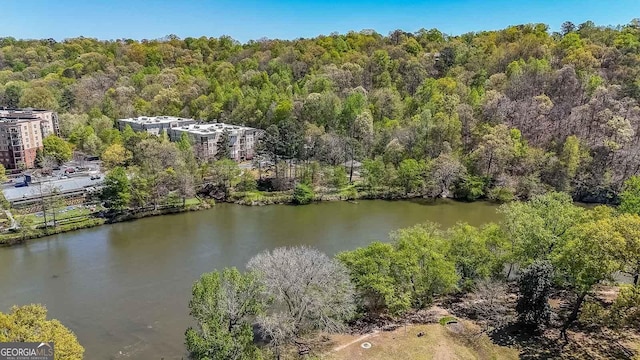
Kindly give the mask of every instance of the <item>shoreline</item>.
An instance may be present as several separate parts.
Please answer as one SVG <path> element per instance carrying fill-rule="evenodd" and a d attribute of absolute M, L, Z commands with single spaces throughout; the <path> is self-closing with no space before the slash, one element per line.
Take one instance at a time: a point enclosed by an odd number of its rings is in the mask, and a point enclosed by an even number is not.
<path fill-rule="evenodd" d="M 28 234 L 21 234 L 18 232 L 13 232 L 5 233 L 0 235 L 0 248 L 16 246 L 26 243 L 27 241 L 79 230 L 97 227 L 108 224 L 132 221 L 143 218 L 150 217 L 177 214 L 192 211 L 199 211 L 209 209 L 213 206 L 204 201 L 197 205 L 192 205 L 173 207 L 148 211 L 136 211 L 129 213 L 122 213 L 109 216 L 96 216 L 93 214 L 82 220 L 76 223 L 66 224 L 56 228 L 48 227 L 46 233 L 44 228 L 39 228 L 33 229 L 34 233 Z"/>
<path fill-rule="evenodd" d="M 33 229 L 33 233 L 27 234 L 22 234 L 18 232 L 9 232 L 0 234 L 0 247 L 10 247 L 23 244 L 27 241 L 79 230 L 92 228 L 104 225 L 137 220 L 142 218 L 175 214 L 192 211 L 199 211 L 209 209 L 217 203 L 225 203 L 246 206 L 257 206 L 280 205 L 301 206 L 293 203 L 293 191 L 271 192 L 254 192 L 235 192 L 230 194 L 228 198 L 223 200 L 207 199 L 200 200 L 200 204 L 196 205 L 176 206 L 147 211 L 138 209 L 134 209 L 127 213 L 120 213 L 108 215 L 108 211 L 101 216 L 89 216 L 85 219 L 74 223 L 62 225 L 56 228 L 48 227 L 46 233 L 43 228 Z M 356 202 L 360 200 L 401 200 L 424 199 L 436 200 L 436 198 L 429 198 L 421 195 L 409 194 L 404 195 L 393 191 L 375 192 L 362 192 L 354 197 L 353 194 L 327 193 L 319 193 L 315 195 L 312 203 L 345 201 L 350 202 Z"/>
<path fill-rule="evenodd" d="M 230 194 L 227 199 L 216 199 L 212 198 L 202 199 L 198 205 L 181 205 L 149 210 L 139 209 L 133 209 L 126 213 L 109 214 L 109 212 L 95 213 L 103 216 L 91 215 L 84 219 L 75 223 L 65 224 L 55 228 L 49 227 L 46 233 L 43 228 L 33 229 L 34 233 L 24 235 L 18 232 L 11 232 L 0 234 L 0 247 L 10 247 L 23 244 L 30 240 L 42 238 L 49 236 L 116 223 L 132 221 L 143 218 L 176 214 L 193 211 L 198 211 L 210 209 L 217 203 L 224 203 L 245 206 L 263 206 L 276 205 L 305 206 L 293 203 L 293 191 L 267 192 L 252 191 L 248 192 L 235 192 Z M 389 201 L 416 200 L 434 201 L 445 199 L 460 202 L 492 201 L 484 198 L 471 201 L 467 201 L 450 197 L 429 197 L 417 194 L 406 194 L 391 189 L 384 191 L 371 190 L 354 193 L 343 192 L 317 193 L 311 203 L 335 202 L 342 201 L 356 203 L 360 200 L 385 200 Z"/>

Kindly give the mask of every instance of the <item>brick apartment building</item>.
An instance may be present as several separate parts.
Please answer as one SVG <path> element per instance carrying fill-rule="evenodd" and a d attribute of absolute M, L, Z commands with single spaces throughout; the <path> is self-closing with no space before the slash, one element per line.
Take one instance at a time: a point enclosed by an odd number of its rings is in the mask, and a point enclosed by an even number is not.
<path fill-rule="evenodd" d="M 0 108 L 0 162 L 8 169 L 33 168 L 37 150 L 43 147 L 43 140 L 46 136 L 59 133 L 57 113 L 48 110 L 28 109 L 12 109 Z"/>

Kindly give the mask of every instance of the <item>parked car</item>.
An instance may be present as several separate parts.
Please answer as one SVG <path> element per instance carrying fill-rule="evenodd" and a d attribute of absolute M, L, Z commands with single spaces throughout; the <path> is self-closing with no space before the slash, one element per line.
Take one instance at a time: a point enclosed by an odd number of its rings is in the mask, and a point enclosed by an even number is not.
<path fill-rule="evenodd" d="M 73 168 L 67 168 L 66 170 L 65 168 L 65 173 L 74 173 L 77 171 Z"/>
<path fill-rule="evenodd" d="M 90 176 L 90 179 L 93 180 L 97 180 L 101 178 L 102 177 L 98 174 L 94 174 Z"/>

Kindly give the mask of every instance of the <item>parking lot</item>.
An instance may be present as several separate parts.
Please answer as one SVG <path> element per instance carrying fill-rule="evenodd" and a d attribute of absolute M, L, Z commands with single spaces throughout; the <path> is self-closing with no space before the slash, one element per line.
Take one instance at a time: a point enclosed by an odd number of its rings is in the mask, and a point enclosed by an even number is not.
<path fill-rule="evenodd" d="M 16 187 L 16 184 L 22 183 L 26 180 L 24 176 L 20 176 L 1 186 L 6 199 L 12 202 L 18 200 L 27 199 L 48 194 L 53 191 L 57 191 L 61 193 L 67 193 L 77 191 L 93 191 L 102 185 L 104 178 L 104 174 L 100 169 L 99 163 L 95 162 L 83 164 L 82 170 L 76 170 L 79 168 L 72 163 L 66 164 L 58 170 L 54 170 L 51 176 L 36 177 L 32 177 L 32 182 L 26 186 Z"/>

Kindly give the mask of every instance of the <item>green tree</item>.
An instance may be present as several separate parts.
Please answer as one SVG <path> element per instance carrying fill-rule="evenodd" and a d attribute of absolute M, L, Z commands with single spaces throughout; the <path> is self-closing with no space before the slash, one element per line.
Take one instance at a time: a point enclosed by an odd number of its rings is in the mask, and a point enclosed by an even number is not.
<path fill-rule="evenodd" d="M 412 305 L 416 307 L 421 308 L 431 303 L 435 296 L 445 294 L 454 290 L 459 279 L 455 266 L 455 262 L 448 257 L 449 243 L 434 224 L 424 224 L 396 231 L 391 236 L 394 241 L 399 261 L 398 280 L 410 289 Z"/>
<path fill-rule="evenodd" d="M 127 124 L 123 130 L 122 129 L 122 134 L 123 144 L 127 150 L 132 151 L 134 150 L 136 146 L 142 139 L 140 134 L 146 134 L 144 133 L 137 133 L 132 129 L 130 125 Z"/>
<path fill-rule="evenodd" d="M 6 314 L 0 312 L 0 342 L 53 342 L 55 345 L 55 360 L 69 360 L 82 359 L 84 354 L 84 349 L 79 343 L 74 333 L 57 320 L 53 319 L 47 320 L 47 309 L 41 305 L 32 304 L 30 305 L 12 307 L 10 312 Z"/>
<path fill-rule="evenodd" d="M 489 224 L 481 228 L 477 228 L 466 224 L 458 224 L 447 231 L 447 238 L 450 244 L 450 250 L 448 255 L 455 261 L 457 271 L 461 278 L 463 287 L 469 288 L 474 282 L 492 277 L 499 277 L 504 270 L 504 266 L 509 256 L 509 251 L 507 241 L 501 228 L 495 224 Z"/>
<path fill-rule="evenodd" d="M 104 187 L 102 193 L 102 197 L 107 203 L 108 207 L 118 210 L 121 210 L 127 207 L 131 199 L 131 184 L 124 168 L 120 167 L 114 167 L 105 177 Z"/>
<path fill-rule="evenodd" d="M 347 185 L 348 181 L 347 174 L 345 167 L 341 165 L 339 165 L 332 168 L 330 183 L 334 188 L 339 189 Z"/>
<path fill-rule="evenodd" d="M 58 105 L 56 98 L 50 90 L 44 87 L 31 87 L 24 90 L 20 98 L 20 107 L 30 107 L 38 109 L 55 110 L 57 109 Z"/>
<path fill-rule="evenodd" d="M 555 248 L 562 247 L 566 242 L 566 234 L 568 230 L 583 221 L 585 209 L 574 205 L 573 201 L 569 195 L 557 192 L 533 197 L 529 202 L 516 202 L 504 205 L 499 210 L 504 216 L 504 224 L 505 230 L 512 242 L 512 249 L 516 262 L 524 266 L 528 265 L 537 260 L 546 260 Z"/>
<path fill-rule="evenodd" d="M 130 203 L 132 207 L 143 207 L 148 205 L 151 200 L 151 192 L 150 185 L 148 180 L 139 170 L 134 168 L 130 182 L 131 184 L 131 198 Z"/>
<path fill-rule="evenodd" d="M 6 171 L 5 167 L 1 164 L 0 165 L 0 182 L 6 182 L 8 179 L 6 172 Z"/>
<path fill-rule="evenodd" d="M 640 176 L 632 176 L 624 182 L 623 189 L 620 195 L 620 203 L 619 210 L 626 213 L 630 213 L 640 215 Z"/>
<path fill-rule="evenodd" d="M 551 309 L 548 301 L 552 289 L 553 273 L 553 266 L 547 261 L 538 261 L 525 268 L 519 276 L 518 281 L 518 299 L 516 309 L 518 316 L 519 322 L 536 330 L 549 323 L 551 315 Z"/>
<path fill-rule="evenodd" d="M 20 99 L 22 95 L 23 91 L 23 85 L 19 82 L 10 82 L 6 84 L 4 97 L 3 102 L 7 107 L 11 108 L 15 108 L 19 107 L 20 103 Z"/>
<path fill-rule="evenodd" d="M 485 189 L 487 185 L 486 178 L 478 176 L 468 174 L 465 176 L 463 176 L 456 186 L 455 193 L 455 197 L 463 199 L 473 201 L 478 199 L 485 195 Z"/>
<path fill-rule="evenodd" d="M 626 327 L 632 329 L 638 329 L 640 326 L 640 286 L 628 286 L 622 286 L 618 295 L 611 307 L 610 312 L 611 322 L 621 327 Z"/>
<path fill-rule="evenodd" d="M 315 194 L 311 186 L 302 183 L 296 184 L 293 194 L 293 203 L 299 205 L 305 205 L 310 203 L 315 199 Z"/>
<path fill-rule="evenodd" d="M 580 164 L 581 157 L 580 144 L 578 138 L 574 135 L 568 137 L 565 141 L 560 158 L 562 165 L 565 167 L 567 176 L 570 179 L 574 178 L 576 174 Z"/>
<path fill-rule="evenodd" d="M 240 179 L 241 171 L 237 163 L 229 158 L 221 160 L 215 161 L 212 165 L 211 169 L 211 173 L 213 177 L 218 185 L 223 187 L 226 193 L 229 193 L 238 183 Z"/>
<path fill-rule="evenodd" d="M 186 170 L 190 173 L 194 175 L 198 172 L 198 162 L 195 155 L 192 139 L 185 131 L 181 135 L 179 140 L 176 144 L 179 151 Z"/>
<path fill-rule="evenodd" d="M 122 166 L 127 164 L 132 158 L 132 153 L 119 143 L 115 143 L 107 147 L 102 154 L 101 157 L 104 168 L 111 169 L 117 166 Z"/>
<path fill-rule="evenodd" d="M 516 129 L 509 129 L 506 125 L 501 124 L 488 128 L 486 133 L 482 138 L 477 148 L 471 155 L 474 160 L 478 171 L 481 175 L 492 177 L 496 177 L 504 172 L 509 163 L 513 161 L 520 153 L 522 147 L 520 131 Z"/>
<path fill-rule="evenodd" d="M 22 241 L 26 240 L 36 233 L 36 229 L 34 228 L 35 224 L 33 217 L 26 215 L 16 216 L 16 220 L 19 225 L 18 229 L 21 236 Z"/>
<path fill-rule="evenodd" d="M 230 159 L 231 157 L 231 153 L 230 148 L 231 144 L 230 139 L 230 135 L 228 131 L 223 131 L 220 135 L 216 144 L 216 154 L 215 156 L 217 160 Z"/>
<path fill-rule="evenodd" d="M 423 174 L 425 170 L 425 164 L 414 159 L 405 159 L 400 162 L 397 171 L 397 180 L 398 186 L 402 187 L 407 195 L 408 194 L 418 192 L 423 188 L 425 184 Z"/>
<path fill-rule="evenodd" d="M 278 166 L 276 166 L 278 163 L 279 157 L 282 151 L 283 146 L 282 142 L 279 128 L 275 125 L 270 125 L 265 131 L 264 135 L 260 140 L 257 146 L 258 153 L 268 158 L 274 165 L 275 171 L 275 177 L 278 178 Z"/>
<path fill-rule="evenodd" d="M 380 157 L 375 159 L 366 159 L 363 163 L 362 170 L 364 179 L 366 184 L 371 188 L 376 188 L 382 185 L 389 185 L 387 184 L 382 184 L 385 177 L 385 172 L 386 168 L 384 163 Z"/>
<path fill-rule="evenodd" d="M 615 273 L 622 270 L 624 265 L 623 258 L 619 255 L 624 251 L 625 243 L 624 236 L 617 230 L 613 219 L 608 217 L 591 221 L 574 226 L 567 230 L 567 241 L 554 248 L 551 260 L 564 285 L 575 292 L 576 298 L 572 309 L 562 329 L 565 336 L 569 326 L 577 319 L 586 296 L 590 294 L 594 286 L 606 280 L 612 280 Z"/>
<path fill-rule="evenodd" d="M 71 159 L 73 149 L 71 144 L 64 140 L 54 135 L 48 135 L 43 141 L 43 149 L 45 156 L 49 156 L 54 158 L 59 164 L 61 164 Z"/>
<path fill-rule="evenodd" d="M 255 178 L 253 174 L 249 171 L 245 171 L 240 175 L 240 180 L 236 187 L 237 191 L 255 191 L 257 188 L 257 183 Z"/>
<path fill-rule="evenodd" d="M 624 272 L 633 278 L 633 284 L 636 286 L 640 285 L 640 216 L 635 214 L 621 214 L 614 219 L 616 226 L 616 228 L 625 239 L 625 247 L 620 257 L 624 260 Z"/>
<path fill-rule="evenodd" d="M 379 242 L 373 242 L 366 247 L 337 254 L 337 258 L 343 263 L 350 273 L 351 279 L 355 286 L 359 305 L 368 311 L 377 312 L 387 309 L 393 313 L 405 312 L 411 305 L 411 295 L 406 286 L 398 282 L 397 274 L 399 259 L 396 251 L 393 245 Z"/>
<path fill-rule="evenodd" d="M 38 148 L 36 151 L 34 162 L 34 166 L 38 168 L 42 168 L 44 160 L 44 154 L 42 148 Z"/>
<path fill-rule="evenodd" d="M 7 210 L 9 210 L 11 206 L 11 204 L 6 198 L 3 192 L 0 195 L 0 208 Z"/>
<path fill-rule="evenodd" d="M 236 268 L 226 268 L 221 272 L 204 273 L 194 285 L 192 291 L 192 298 L 189 303 L 190 315 L 197 321 L 197 328 L 190 327 L 185 334 L 187 349 L 192 359 L 209 360 L 243 359 L 250 360 L 262 358 L 260 351 L 254 343 L 252 322 L 255 317 L 264 310 L 259 295 L 263 288 L 252 273 L 241 274 Z"/>

